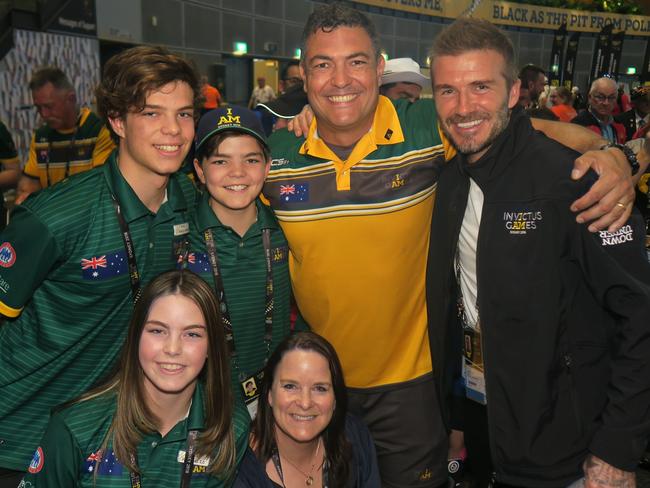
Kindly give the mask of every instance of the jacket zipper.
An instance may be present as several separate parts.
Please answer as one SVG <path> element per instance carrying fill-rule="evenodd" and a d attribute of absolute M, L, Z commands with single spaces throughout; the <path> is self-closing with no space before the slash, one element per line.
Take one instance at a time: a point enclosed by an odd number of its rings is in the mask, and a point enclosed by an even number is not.
<path fill-rule="evenodd" d="M 564 355 L 564 363 L 566 367 L 567 373 L 569 379 L 570 393 L 572 405 L 574 411 L 574 415 L 579 431 L 581 438 L 584 434 L 584 428 L 582 420 L 578 403 L 576 387 L 575 380 L 572 369 L 572 357 L 569 352 Z"/>
<path fill-rule="evenodd" d="M 491 413 L 491 408 L 490 395 L 488 389 L 488 363 L 484 338 L 484 328 L 481 324 L 480 342 L 481 346 L 481 351 L 483 362 L 486 403 L 487 423 L 489 443 L 492 460 L 492 479 L 491 484 L 496 483 L 496 469 L 497 463 L 494 430 L 490 421 Z M 480 323 L 481 321 L 483 307 L 481 306 L 480 299 L 481 295 L 479 291 L 482 287 L 479 285 L 480 269 L 479 262 L 482 239 L 482 231 L 484 227 L 483 217 L 485 205 L 485 195 L 483 192 L 484 198 L 483 205 L 481 209 L 481 221 L 479 225 L 479 231 L 477 240 L 476 257 L 477 294 L 478 315 Z"/>

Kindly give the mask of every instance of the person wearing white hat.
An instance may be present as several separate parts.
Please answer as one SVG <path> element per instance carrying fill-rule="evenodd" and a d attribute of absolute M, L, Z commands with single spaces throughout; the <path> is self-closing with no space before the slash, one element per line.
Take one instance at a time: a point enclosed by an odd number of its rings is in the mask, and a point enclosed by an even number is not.
<path fill-rule="evenodd" d="M 386 61 L 385 65 L 385 69 L 381 79 L 380 93 L 385 96 L 393 100 L 402 98 L 407 99 L 413 102 L 419 99 L 422 89 L 430 83 L 429 78 L 421 73 L 420 68 L 417 62 L 410 58 L 397 58 Z"/>

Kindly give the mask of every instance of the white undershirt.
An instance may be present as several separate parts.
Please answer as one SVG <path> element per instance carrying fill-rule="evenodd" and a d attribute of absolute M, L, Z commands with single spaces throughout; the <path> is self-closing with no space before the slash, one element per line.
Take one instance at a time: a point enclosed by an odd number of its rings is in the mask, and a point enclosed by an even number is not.
<path fill-rule="evenodd" d="M 476 251 L 483 204 L 484 200 L 484 196 L 478 185 L 470 178 L 470 186 L 467 204 L 459 235 L 458 248 L 458 256 L 460 260 L 460 284 L 465 310 L 466 318 L 469 326 L 475 326 L 478 318 L 477 301 Z"/>

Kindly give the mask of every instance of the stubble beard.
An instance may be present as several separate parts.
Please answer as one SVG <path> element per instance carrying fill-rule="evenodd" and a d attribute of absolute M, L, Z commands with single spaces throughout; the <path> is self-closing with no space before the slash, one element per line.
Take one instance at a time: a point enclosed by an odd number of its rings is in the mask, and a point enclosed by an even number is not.
<path fill-rule="evenodd" d="M 506 100 L 495 113 L 493 117 L 489 112 L 476 111 L 466 115 L 462 115 L 456 114 L 444 120 L 440 120 L 440 124 L 444 134 L 458 152 L 465 155 L 470 155 L 478 153 L 489 147 L 507 126 L 510 116 L 510 112 Z M 487 137 L 484 141 L 477 140 L 472 136 L 457 140 L 448 128 L 454 124 L 461 123 L 479 119 L 489 120 L 493 118 L 494 123 Z"/>

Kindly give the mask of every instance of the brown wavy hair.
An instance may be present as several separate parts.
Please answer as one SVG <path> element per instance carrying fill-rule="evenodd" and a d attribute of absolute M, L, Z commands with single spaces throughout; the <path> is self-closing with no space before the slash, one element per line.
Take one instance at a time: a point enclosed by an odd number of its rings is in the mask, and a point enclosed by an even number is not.
<path fill-rule="evenodd" d="M 109 59 L 104 67 L 102 80 L 96 89 L 97 110 L 100 116 L 106 120 L 125 117 L 128 112 L 138 112 L 143 109 L 148 95 L 152 92 L 169 83 L 180 81 L 187 83 L 193 91 L 194 98 L 193 102 L 196 119 L 202 103 L 201 86 L 199 77 L 195 68 L 191 62 L 161 47 L 143 46 L 138 46 L 123 51 Z M 114 141 L 119 143 L 119 138 L 107 123 Z"/>
<path fill-rule="evenodd" d="M 494 50 L 504 58 L 504 68 L 503 75 L 506 81 L 506 85 L 509 90 L 518 78 L 515 60 L 514 48 L 511 40 L 505 33 L 488 21 L 480 19 L 462 17 L 457 19 L 451 24 L 445 27 L 436 37 L 429 53 L 432 60 L 440 56 L 457 56 L 469 51 Z M 432 69 L 432 81 L 435 74 Z"/>
<path fill-rule="evenodd" d="M 146 286 L 134 309 L 117 372 L 107 383 L 91 391 L 72 403 L 78 403 L 103 395 L 117 395 L 117 406 L 109 433 L 103 447 L 104 452 L 112 437 L 114 454 L 132 472 L 139 473 L 139 466 L 131 459 L 131 453 L 137 453 L 137 448 L 144 435 L 158 431 L 159 421 L 146 405 L 144 387 L 144 376 L 139 357 L 139 342 L 152 305 L 157 298 L 169 295 L 181 295 L 190 299 L 199 307 L 205 319 L 208 341 L 208 355 L 199 379 L 204 387 L 204 427 L 197 439 L 197 456 L 211 456 L 211 463 L 207 471 L 212 475 L 227 480 L 233 475 L 236 464 L 236 449 L 232 426 L 233 404 L 230 379 L 230 360 L 219 312 L 218 301 L 211 287 L 197 275 L 188 270 L 174 270 L 159 275 Z"/>
<path fill-rule="evenodd" d="M 347 409 L 347 395 L 342 368 L 334 347 L 325 339 L 319 335 L 312 332 L 305 331 L 296 333 L 285 338 L 276 348 L 270 357 L 264 370 L 264 380 L 262 384 L 257 415 L 251 426 L 255 454 L 259 460 L 265 463 L 271 458 L 273 451 L 276 447 L 275 430 L 275 421 L 272 409 L 268 401 L 269 395 L 278 365 L 286 353 L 295 350 L 312 351 L 321 355 L 327 360 L 332 380 L 332 384 L 335 400 L 335 408 L 330 422 L 322 433 L 326 454 L 327 462 L 329 466 L 330 484 L 337 487 L 346 485 L 350 472 L 350 460 L 352 456 L 351 446 L 345 435 L 345 421 Z"/>

